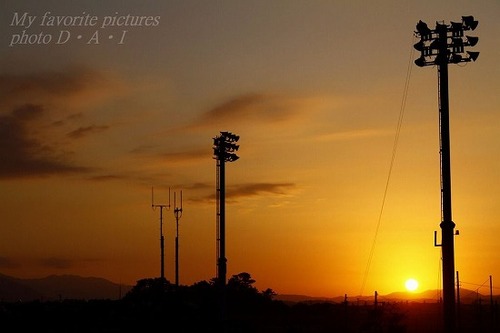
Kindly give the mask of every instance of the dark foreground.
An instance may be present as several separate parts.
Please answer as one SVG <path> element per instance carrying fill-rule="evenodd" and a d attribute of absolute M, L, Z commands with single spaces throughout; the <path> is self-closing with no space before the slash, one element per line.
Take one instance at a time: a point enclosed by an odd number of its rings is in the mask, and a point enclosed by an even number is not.
<path fill-rule="evenodd" d="M 427 333 L 442 332 L 442 303 L 386 303 L 375 306 L 368 304 L 363 305 L 331 303 L 287 303 L 272 299 L 276 295 L 269 289 L 259 293 L 252 285 L 253 281 L 246 275 L 234 276 L 223 293 L 211 283 L 205 282 L 198 283 L 190 287 L 177 287 L 154 280 L 141 280 L 135 288 L 121 300 L 73 300 L 18 302 L 0 303 L 0 332 L 51 332 L 55 333 L 126 332 L 242 332 L 271 333 L 376 332 Z M 498 307 L 487 304 L 462 304 L 458 312 L 459 316 L 456 332 L 500 332 Z"/>
<path fill-rule="evenodd" d="M 377 307 L 324 303 L 308 304 L 304 303 L 286 304 L 280 301 L 272 301 L 263 307 L 250 309 L 240 305 L 228 309 L 226 318 L 223 322 L 216 308 L 209 309 L 187 304 L 136 304 L 125 301 L 94 300 L 90 301 L 67 300 L 58 302 L 0 303 L 0 332 L 9 332 L 159 332 L 271 332 L 275 333 L 286 332 L 408 332 L 443 332 L 441 323 L 442 319 L 441 304 L 406 303 L 386 304 Z M 481 308 L 476 305 L 462 305 L 460 318 L 457 332 L 499 332 L 498 311 L 494 316 L 485 305 Z"/>

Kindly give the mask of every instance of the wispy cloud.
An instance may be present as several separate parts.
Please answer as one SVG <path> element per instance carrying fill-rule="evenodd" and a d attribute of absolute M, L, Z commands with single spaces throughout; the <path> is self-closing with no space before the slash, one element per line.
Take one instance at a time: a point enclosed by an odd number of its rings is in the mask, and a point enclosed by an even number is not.
<path fill-rule="evenodd" d="M 183 187 L 189 190 L 200 190 L 213 189 L 214 187 L 214 186 L 211 182 L 210 184 L 206 183 L 198 182 L 199 183 L 194 183 Z"/>
<path fill-rule="evenodd" d="M 241 126 L 256 124 L 282 125 L 293 120 L 303 119 L 305 115 L 309 116 L 320 109 L 331 106 L 331 101 L 327 98 L 316 96 L 296 96 L 265 93 L 247 93 L 227 100 L 211 108 L 204 112 L 187 127 L 187 129 L 195 129 L 212 127 L 216 126 L 219 128 L 226 125 L 237 124 Z"/>
<path fill-rule="evenodd" d="M 179 152 L 173 152 L 165 153 L 161 155 L 162 159 L 168 162 L 173 163 L 182 163 L 194 161 L 203 160 L 210 156 L 210 149 L 194 149 L 196 150 L 191 150 Z"/>
<path fill-rule="evenodd" d="M 290 191 L 296 188 L 296 185 L 293 183 L 251 183 L 247 184 L 241 184 L 229 187 L 227 193 L 227 197 L 233 199 L 243 197 L 248 197 L 255 196 L 263 194 L 267 194 L 288 195 Z"/>
<path fill-rule="evenodd" d="M 125 180 L 132 178 L 130 176 L 114 174 L 101 174 L 103 175 L 98 175 L 92 176 L 87 178 L 87 180 L 94 181 L 99 181 L 97 182 L 106 181 Z"/>
<path fill-rule="evenodd" d="M 74 166 L 69 162 L 65 153 L 45 144 L 31 132 L 31 123 L 44 116 L 45 109 L 40 105 L 27 104 L 15 109 L 9 114 L 0 117 L 0 144 L 2 148 L 0 151 L 0 178 L 16 178 L 21 177 L 44 176 L 52 174 L 60 174 L 86 171 L 86 168 Z"/>
<path fill-rule="evenodd" d="M 194 162 L 210 158 L 211 152 L 210 148 L 206 149 L 202 148 L 198 148 L 188 149 L 183 151 L 167 152 L 157 152 L 157 147 L 150 145 L 148 146 L 143 146 L 136 148 L 131 151 L 132 153 L 141 155 L 148 156 L 156 161 L 160 163 L 175 164 L 182 164 Z"/>
<path fill-rule="evenodd" d="M 23 74 L 0 74 L 0 107 L 5 108 L 11 108 L 17 105 L 27 103 L 48 104 L 59 103 L 63 101 L 69 102 L 90 103 L 106 98 L 111 94 L 116 94 L 125 88 L 123 84 L 117 79 L 107 74 L 85 67 L 80 67 L 76 66 L 60 71 L 52 71 Z"/>
<path fill-rule="evenodd" d="M 320 141 L 339 141 L 360 139 L 378 137 L 383 136 L 394 135 L 389 130 L 381 129 L 377 129 L 359 129 L 347 131 L 342 131 L 330 133 L 322 134 L 319 135 L 315 138 Z"/>
<path fill-rule="evenodd" d="M 247 94 L 229 100 L 209 110 L 201 116 L 201 121 L 208 122 L 229 120 L 233 118 L 242 120 L 247 119 L 252 119 L 257 120 L 266 119 L 269 121 L 275 121 L 284 120 L 292 115 L 292 110 L 285 108 L 282 105 L 278 107 L 279 104 L 283 104 L 283 100 L 276 96 L 261 94 Z"/>
<path fill-rule="evenodd" d="M 262 195 L 270 195 L 289 196 L 298 187 L 293 183 L 246 183 L 244 184 L 239 184 L 231 186 L 226 189 L 226 200 L 229 202 L 233 202 L 238 199 L 245 198 L 254 197 Z M 215 197 L 215 189 L 214 193 L 200 198 L 191 198 L 191 201 L 196 202 L 214 203 Z M 203 184 L 203 189 L 207 188 L 206 184 Z M 209 186 L 213 188 L 213 184 Z"/>
<path fill-rule="evenodd" d="M 102 126 L 92 125 L 90 126 L 80 127 L 68 133 L 67 136 L 74 139 L 78 139 L 94 133 L 98 133 L 106 130 L 109 129 L 109 126 Z"/>
<path fill-rule="evenodd" d="M 90 172 L 90 168 L 79 165 L 71 159 L 78 155 L 72 152 L 69 139 L 80 139 L 110 129 L 109 125 L 83 124 L 87 120 L 83 111 L 85 107 L 95 102 L 101 102 L 112 99 L 123 92 L 125 84 L 108 73 L 101 72 L 82 67 L 72 67 L 63 71 L 20 74 L 0 74 L 0 142 L 2 146 L 0 153 L 0 179 L 36 177 Z"/>

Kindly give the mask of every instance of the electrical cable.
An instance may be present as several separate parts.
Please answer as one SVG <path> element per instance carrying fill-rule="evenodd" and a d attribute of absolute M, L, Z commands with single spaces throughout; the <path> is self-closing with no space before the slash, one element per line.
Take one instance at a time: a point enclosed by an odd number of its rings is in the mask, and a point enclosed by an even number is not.
<path fill-rule="evenodd" d="M 363 280 L 359 296 L 363 294 L 370 268 L 373 258 L 376 242 L 379 231 L 384 208 L 388 190 L 388 188 L 396 155 L 399 138 L 401 130 L 404 113 L 406 105 L 407 98 L 413 62 L 412 62 L 414 51 L 413 45 L 416 37 L 412 34 L 412 41 L 410 45 L 410 54 L 408 63 L 407 70 L 406 78 L 404 88 L 396 130 L 393 146 L 391 160 L 383 196 L 382 203 L 378 219 L 374 237 L 371 247 L 370 251 L 367 265 L 364 273 Z"/>

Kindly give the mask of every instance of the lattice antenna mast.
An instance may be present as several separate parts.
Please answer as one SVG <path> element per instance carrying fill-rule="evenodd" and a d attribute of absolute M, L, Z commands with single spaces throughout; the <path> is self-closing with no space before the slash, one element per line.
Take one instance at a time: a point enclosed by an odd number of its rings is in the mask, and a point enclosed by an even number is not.
<path fill-rule="evenodd" d="M 151 195 L 151 205 L 153 210 L 157 209 L 155 208 L 160 208 L 160 215 L 159 219 L 160 225 L 160 276 L 162 280 L 165 280 L 164 266 L 164 245 L 163 224 L 163 209 L 165 209 L 169 210 L 170 208 L 170 186 L 169 189 L 169 197 L 168 204 L 155 204 L 154 199 L 154 189 L 152 186 Z"/>
<path fill-rule="evenodd" d="M 176 222 L 176 227 L 175 248 L 175 282 L 176 286 L 179 286 L 179 221 L 182 216 L 183 209 L 182 206 L 182 189 L 180 192 L 180 207 L 177 206 L 176 195 L 175 191 L 174 194 L 174 214 Z"/>

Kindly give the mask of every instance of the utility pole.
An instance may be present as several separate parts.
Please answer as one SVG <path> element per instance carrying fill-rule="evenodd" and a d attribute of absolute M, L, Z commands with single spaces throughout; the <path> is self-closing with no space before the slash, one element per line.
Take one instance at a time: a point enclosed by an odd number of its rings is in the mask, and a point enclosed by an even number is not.
<path fill-rule="evenodd" d="M 421 39 L 414 45 L 415 49 L 421 52 L 421 56 L 415 60 L 415 64 L 420 67 L 437 65 L 438 77 L 439 104 L 441 188 L 441 207 L 442 219 L 440 226 L 442 231 L 441 246 L 443 266 L 443 304 L 444 324 L 445 332 L 450 333 L 456 330 L 456 319 L 454 279 L 455 272 L 454 255 L 454 232 L 455 224 L 452 219 L 451 196 L 450 134 L 449 123 L 448 63 L 458 64 L 458 63 L 475 61 L 480 53 L 467 51 L 465 56 L 464 47 L 475 46 L 478 41 L 477 37 L 464 36 L 464 31 L 473 30 L 477 27 L 478 23 L 472 16 L 462 16 L 462 22 L 453 22 L 449 25 L 436 22 L 436 27 L 433 31 L 421 20 L 417 23 L 415 35 Z"/>
<path fill-rule="evenodd" d="M 169 190 L 169 201 L 168 205 L 166 204 L 155 204 L 154 201 L 154 191 L 152 186 L 152 209 L 155 210 L 156 208 L 160 208 L 160 219 L 159 217 L 160 225 L 160 276 L 162 281 L 165 280 L 164 267 L 164 246 L 163 225 L 163 208 L 170 209 L 170 187 Z"/>

